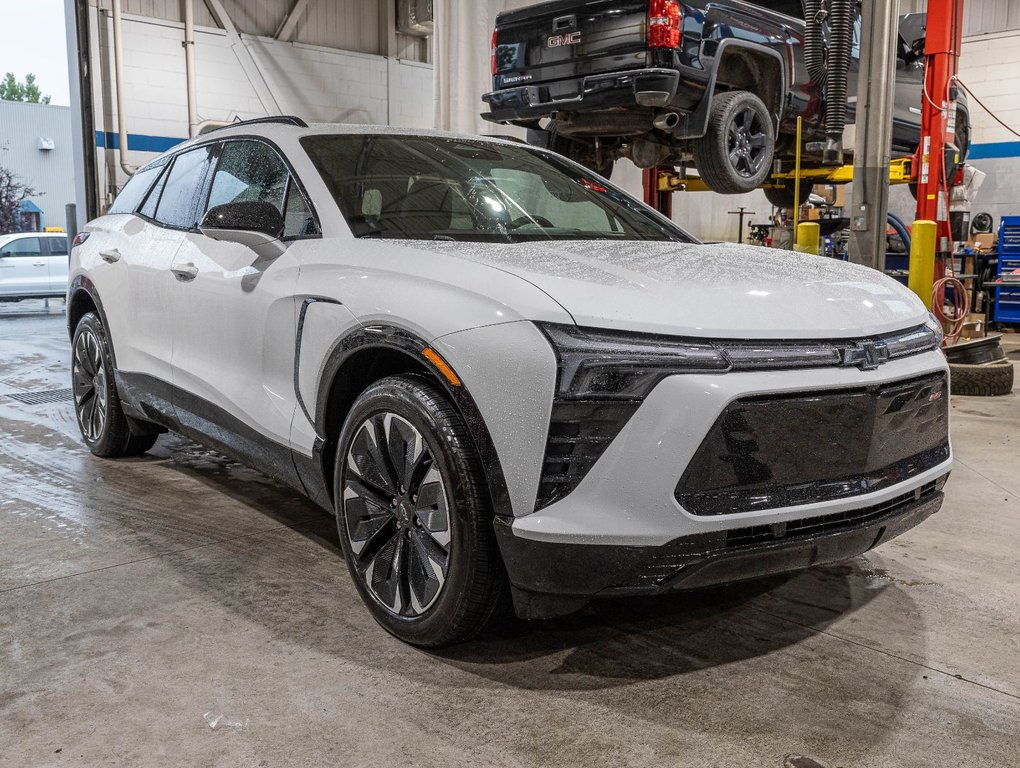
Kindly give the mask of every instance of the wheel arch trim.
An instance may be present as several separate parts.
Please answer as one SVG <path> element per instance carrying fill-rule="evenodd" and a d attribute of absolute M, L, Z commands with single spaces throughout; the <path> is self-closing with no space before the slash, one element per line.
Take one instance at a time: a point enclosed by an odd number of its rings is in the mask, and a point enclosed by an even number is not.
<path fill-rule="evenodd" d="M 712 100 L 716 92 L 717 80 L 721 64 L 726 53 L 734 49 L 744 49 L 770 57 L 777 62 L 780 70 L 780 83 L 777 104 L 768 106 L 775 109 L 774 117 L 774 129 L 778 138 L 779 132 L 786 106 L 786 102 L 789 91 L 789 75 L 787 63 L 778 51 L 762 44 L 731 38 L 726 38 L 718 43 L 712 63 L 710 76 L 701 100 L 686 124 L 688 129 L 673 135 L 679 139 L 694 139 L 703 137 L 707 132 Z"/>
<path fill-rule="evenodd" d="M 327 422 L 328 407 L 337 379 L 344 367 L 356 354 L 375 349 L 399 353 L 426 370 L 431 378 L 451 400 L 465 421 L 483 467 L 495 515 L 513 517 L 509 491 L 501 464 L 490 432 L 472 395 L 464 384 L 453 386 L 423 354 L 423 350 L 430 347 L 429 342 L 415 333 L 397 325 L 373 324 L 356 328 L 336 341 L 321 366 L 316 393 L 314 417 L 308 416 L 318 437 L 315 452 L 321 463 L 324 476 L 332 491 L 332 484 L 326 474 L 332 472 L 332 467 L 325 466 L 325 458 L 334 454 L 336 446 L 332 445 Z"/>
<path fill-rule="evenodd" d="M 83 293 L 87 295 L 94 305 L 105 330 L 113 368 L 117 368 L 115 347 L 104 306 L 94 282 L 86 275 L 78 275 L 70 283 L 67 295 L 67 321 L 69 338 L 73 341 L 75 330 L 72 320 L 74 316 L 73 309 L 76 297 Z"/>

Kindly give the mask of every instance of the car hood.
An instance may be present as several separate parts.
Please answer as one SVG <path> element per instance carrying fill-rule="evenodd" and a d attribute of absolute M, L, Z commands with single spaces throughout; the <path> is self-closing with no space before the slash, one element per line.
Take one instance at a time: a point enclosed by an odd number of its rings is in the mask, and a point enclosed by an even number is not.
<path fill-rule="evenodd" d="M 832 259 L 757 246 L 663 242 L 556 241 L 547 243 L 408 242 L 404 244 L 440 255 L 487 265 L 528 281 L 558 302 L 582 326 L 716 338 L 843 338 L 888 332 L 923 323 L 928 318 L 924 305 L 902 285 L 873 269 Z"/>

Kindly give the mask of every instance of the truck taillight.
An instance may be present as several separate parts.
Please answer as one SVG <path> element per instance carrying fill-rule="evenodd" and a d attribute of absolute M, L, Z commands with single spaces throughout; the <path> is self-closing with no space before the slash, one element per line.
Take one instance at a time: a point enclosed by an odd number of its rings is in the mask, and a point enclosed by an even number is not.
<path fill-rule="evenodd" d="M 497 32 L 494 28 L 492 35 L 491 42 L 491 54 L 490 61 L 491 73 L 494 77 L 498 72 L 497 59 Z"/>
<path fill-rule="evenodd" d="M 682 18 L 682 13 L 679 0 L 649 0 L 649 19 L 648 46 L 652 48 L 676 48 L 680 46 Z"/>

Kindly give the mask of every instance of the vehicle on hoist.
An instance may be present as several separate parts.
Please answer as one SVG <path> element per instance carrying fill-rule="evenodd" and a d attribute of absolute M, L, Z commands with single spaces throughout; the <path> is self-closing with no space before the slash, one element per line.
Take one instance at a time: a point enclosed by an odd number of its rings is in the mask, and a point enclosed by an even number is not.
<path fill-rule="evenodd" d="M 747 2 L 710 3 L 705 0 L 556 0 L 498 14 L 492 40 L 493 91 L 482 96 L 489 107 L 486 120 L 529 128 L 529 142 L 551 148 L 608 177 L 616 159 L 626 157 L 642 168 L 664 165 L 692 165 L 709 188 L 718 193 L 745 193 L 763 185 L 778 164 L 782 172 L 794 169 L 797 117 L 803 117 L 803 163 L 832 165 L 850 161 L 838 150 L 845 122 L 853 122 L 861 37 L 860 13 L 854 1 L 778 0 L 767 8 Z M 901 19 L 891 149 L 894 157 L 913 154 L 919 142 L 923 74 L 924 14 L 912 14 Z M 799 201 L 795 201 L 792 180 L 764 190 L 771 203 L 785 208 L 806 201 L 811 185 L 801 185 Z M 965 156 L 969 137 L 968 108 L 961 95 L 957 102 L 956 131 L 960 160 Z"/>

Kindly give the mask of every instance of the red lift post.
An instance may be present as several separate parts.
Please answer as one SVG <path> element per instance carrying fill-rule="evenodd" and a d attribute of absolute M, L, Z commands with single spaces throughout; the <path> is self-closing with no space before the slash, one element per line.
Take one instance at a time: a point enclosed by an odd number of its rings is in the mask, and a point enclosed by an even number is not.
<path fill-rule="evenodd" d="M 916 219 L 937 222 L 936 238 L 935 281 L 944 275 L 945 259 L 951 258 L 951 235 L 949 219 L 949 191 L 954 180 L 948 177 L 955 146 L 956 80 L 962 37 L 963 0 L 928 0 L 926 26 L 924 91 L 922 97 L 922 115 L 921 138 L 915 163 L 917 182 Z"/>
<path fill-rule="evenodd" d="M 672 217 L 672 191 L 660 191 L 659 182 L 661 167 L 656 166 L 643 170 L 643 182 L 644 202 L 667 217 Z"/>

